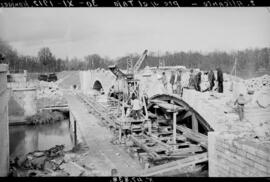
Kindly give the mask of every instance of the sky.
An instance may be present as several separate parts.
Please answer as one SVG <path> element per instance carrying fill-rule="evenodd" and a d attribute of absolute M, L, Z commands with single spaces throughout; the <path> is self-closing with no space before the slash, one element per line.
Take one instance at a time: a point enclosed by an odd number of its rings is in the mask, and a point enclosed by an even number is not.
<path fill-rule="evenodd" d="M 88 8 L 16 8 L 10 8 L 0 9 L 0 38 L 6 41 L 22 55 L 31 55 L 36 56 L 41 47 L 49 47 L 52 53 L 58 58 L 74 57 L 83 58 L 88 55 L 96 54 L 113 59 L 133 53 L 141 54 L 146 49 L 152 52 L 159 52 L 160 55 L 167 51 L 171 52 L 186 51 L 198 51 L 205 53 L 217 50 L 225 51 L 240 50 L 248 48 L 253 48 L 270 47 L 270 12 L 264 7 L 258 7 L 254 8 Z"/>

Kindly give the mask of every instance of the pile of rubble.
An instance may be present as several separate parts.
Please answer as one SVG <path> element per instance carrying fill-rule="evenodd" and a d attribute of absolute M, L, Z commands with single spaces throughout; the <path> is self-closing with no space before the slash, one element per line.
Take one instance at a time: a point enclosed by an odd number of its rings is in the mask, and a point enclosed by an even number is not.
<path fill-rule="evenodd" d="M 89 165 L 80 165 L 78 162 L 81 156 L 87 155 L 84 150 L 84 155 L 80 152 L 76 151 L 78 153 L 73 153 L 73 151 L 64 152 L 64 145 L 56 145 L 56 146 L 44 151 L 35 151 L 27 154 L 20 159 L 16 158 L 10 163 L 10 176 L 15 177 L 37 177 L 60 176 L 94 176 L 98 175 L 94 172 L 96 171 L 94 166 L 89 167 Z"/>
<path fill-rule="evenodd" d="M 245 83 L 248 88 L 257 91 L 255 90 L 259 90 L 265 88 L 270 88 L 270 77 L 269 75 L 266 75 L 259 77 L 246 80 Z"/>
<path fill-rule="evenodd" d="M 246 80 L 245 79 L 245 84 L 246 86 L 248 91 L 254 91 L 253 101 L 260 107 L 263 108 L 268 108 L 270 105 L 270 77 L 269 75 L 266 75 L 259 77 Z"/>
<path fill-rule="evenodd" d="M 53 82 L 46 82 L 40 81 L 39 88 L 38 86 L 37 93 L 37 107 L 40 108 L 48 107 L 53 106 L 62 106 L 67 104 L 67 102 L 64 97 L 63 94 L 63 93 L 59 88 L 57 84 Z"/>

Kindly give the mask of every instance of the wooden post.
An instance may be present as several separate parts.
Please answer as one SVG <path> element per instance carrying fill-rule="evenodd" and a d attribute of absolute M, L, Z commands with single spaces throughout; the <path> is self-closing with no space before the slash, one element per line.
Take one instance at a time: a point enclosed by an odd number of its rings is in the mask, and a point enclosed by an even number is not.
<path fill-rule="evenodd" d="M 120 125 L 119 130 L 119 142 L 121 142 L 122 136 L 122 129 Z"/>
<path fill-rule="evenodd" d="M 70 109 L 69 112 L 69 130 L 71 126 L 71 116 L 72 118 L 71 114 Z"/>
<path fill-rule="evenodd" d="M 192 114 L 192 129 L 193 131 L 198 133 L 198 122 L 196 118 L 195 114 Z"/>
<path fill-rule="evenodd" d="M 176 144 L 176 120 L 177 112 L 174 112 L 173 115 L 173 143 Z"/>
<path fill-rule="evenodd" d="M 76 120 L 74 120 L 74 134 L 75 146 L 77 145 L 77 127 Z"/>
<path fill-rule="evenodd" d="M 146 119 L 148 119 L 148 113 L 146 104 L 144 96 L 142 96 L 143 103 L 144 111 L 145 109 Z"/>
<path fill-rule="evenodd" d="M 152 126 L 150 118 L 148 121 L 147 119 L 148 125 L 148 132 L 150 136 L 152 132 Z"/>

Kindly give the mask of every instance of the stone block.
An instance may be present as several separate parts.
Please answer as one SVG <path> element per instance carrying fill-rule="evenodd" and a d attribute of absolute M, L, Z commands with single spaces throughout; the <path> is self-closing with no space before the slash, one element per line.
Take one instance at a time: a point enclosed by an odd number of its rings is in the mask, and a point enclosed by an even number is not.
<path fill-rule="evenodd" d="M 243 158 L 243 163 L 247 165 L 251 168 L 253 168 L 255 163 L 256 162 L 247 158 Z"/>
<path fill-rule="evenodd" d="M 246 157 L 247 153 L 247 152 L 241 149 L 237 149 L 236 153 L 241 156 L 244 157 Z"/>
<path fill-rule="evenodd" d="M 255 163 L 254 166 L 254 168 L 258 169 L 263 172 L 267 172 L 267 167 L 262 165 L 258 163 Z"/>
<path fill-rule="evenodd" d="M 266 160 L 266 161 L 270 162 L 270 154 L 265 151 L 259 149 L 255 152 L 256 156 L 257 156 L 261 158 Z"/>
<path fill-rule="evenodd" d="M 229 149 L 230 152 L 235 153 L 237 152 L 237 149 L 235 147 L 231 146 Z"/>
<path fill-rule="evenodd" d="M 255 162 L 256 161 L 258 157 L 256 155 L 250 154 L 248 151 L 247 153 L 247 158 Z"/>

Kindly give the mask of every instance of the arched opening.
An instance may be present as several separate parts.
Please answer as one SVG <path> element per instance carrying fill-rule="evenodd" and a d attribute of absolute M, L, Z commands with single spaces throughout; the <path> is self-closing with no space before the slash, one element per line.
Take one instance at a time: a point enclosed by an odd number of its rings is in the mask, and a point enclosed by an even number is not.
<path fill-rule="evenodd" d="M 207 135 L 208 131 L 214 131 L 204 118 L 191 107 L 184 101 L 183 100 L 173 96 L 165 94 L 159 94 L 150 98 L 150 103 L 148 106 L 148 110 L 158 116 L 164 116 L 164 120 L 170 121 L 169 123 L 167 122 L 163 123 L 166 125 L 170 125 L 172 121 L 172 113 L 169 113 L 165 110 L 161 108 L 155 108 L 153 103 L 151 103 L 151 100 L 158 100 L 165 101 L 169 103 L 173 101 L 175 105 L 177 105 L 186 108 L 186 109 L 179 112 L 178 111 L 177 118 L 177 124 L 179 124 L 187 127 L 188 128 L 192 129 L 192 120 L 195 118 L 198 122 L 198 131 L 199 133 Z"/>
<path fill-rule="evenodd" d="M 102 91 L 100 90 L 103 89 L 101 82 L 97 80 L 97 81 L 94 82 L 93 89 L 98 91 Z"/>

